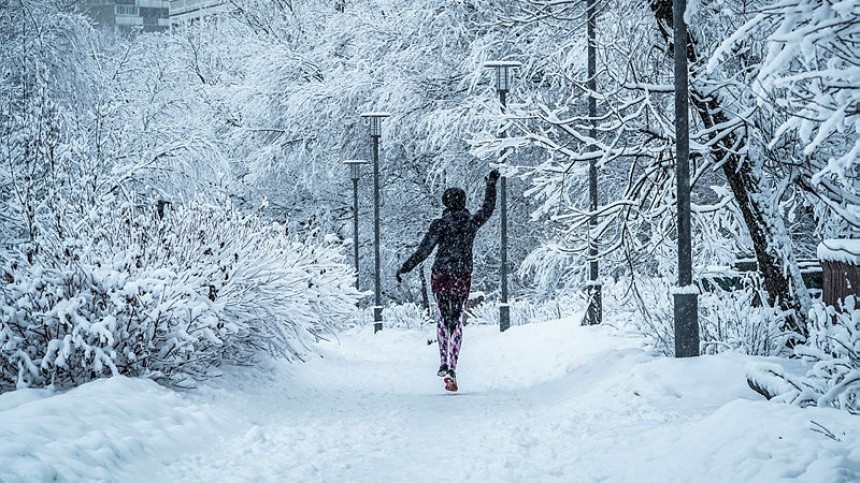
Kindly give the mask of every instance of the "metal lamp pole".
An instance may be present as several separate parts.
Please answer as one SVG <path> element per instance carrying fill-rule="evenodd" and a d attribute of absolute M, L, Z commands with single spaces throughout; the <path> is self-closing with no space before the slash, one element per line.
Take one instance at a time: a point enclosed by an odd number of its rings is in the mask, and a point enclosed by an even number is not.
<path fill-rule="evenodd" d="M 510 326 L 510 307 L 508 301 L 508 286 L 507 219 L 506 184 L 506 177 L 502 176 L 500 180 L 500 194 L 501 240 L 501 292 L 500 315 L 500 331 L 506 331 Z M 484 66 L 495 70 L 496 85 L 499 96 L 501 111 L 503 115 L 506 111 L 506 95 L 509 89 L 511 70 L 521 66 L 521 62 L 511 61 L 493 61 L 485 62 Z M 505 161 L 506 148 L 500 154 L 500 164 Z M 501 130 L 500 138 L 506 137 L 506 130 Z"/>
<path fill-rule="evenodd" d="M 673 0 L 675 103 L 676 167 L 678 246 L 678 287 L 674 293 L 675 353 L 676 357 L 692 357 L 699 356 L 698 291 L 692 284 L 691 211 L 690 202 L 688 78 L 687 55 L 688 34 L 684 15 L 686 8 L 686 0 Z"/>
<path fill-rule="evenodd" d="M 343 162 L 350 168 L 350 176 L 353 182 L 353 186 L 354 234 L 354 260 L 356 275 L 356 289 L 359 289 L 359 241 L 359 219 L 358 196 L 358 183 L 360 175 L 360 166 L 369 162 L 363 160 L 347 160 Z"/>
<path fill-rule="evenodd" d="M 380 213 L 379 190 L 379 146 L 381 134 L 381 120 L 391 115 L 383 112 L 367 112 L 360 115 L 369 120 L 370 133 L 372 144 L 372 149 L 374 189 L 374 264 L 375 268 L 374 285 L 375 294 L 374 315 L 374 333 L 382 330 L 382 319 L 381 288 L 380 247 Z"/>
<path fill-rule="evenodd" d="M 587 0 L 587 38 L 588 42 L 587 55 L 587 87 L 589 91 L 588 106 L 588 112 L 591 126 L 589 135 L 592 139 L 596 139 L 597 131 L 596 126 L 597 120 L 596 97 L 596 4 L 596 0 Z M 589 279 L 587 284 L 588 306 L 586 313 L 585 324 L 590 325 L 600 324 L 602 320 L 602 287 L 598 280 L 599 269 L 598 264 L 598 252 L 594 233 L 590 233 L 588 239 Z M 598 195 L 597 186 L 597 172 L 596 159 L 591 158 L 589 162 L 589 195 L 591 215 L 589 221 L 589 231 L 595 230 L 597 224 Z M 597 147 L 593 145 L 588 148 L 590 152 L 596 151 Z"/>

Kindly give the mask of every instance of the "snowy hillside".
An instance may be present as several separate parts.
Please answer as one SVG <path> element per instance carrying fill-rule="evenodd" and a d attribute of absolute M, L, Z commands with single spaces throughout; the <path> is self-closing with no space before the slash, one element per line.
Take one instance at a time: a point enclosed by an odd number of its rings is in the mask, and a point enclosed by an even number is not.
<path fill-rule="evenodd" d="M 45 390 L 21 390 L 0 396 L 0 481 L 456 481 L 709 481 L 775 481 L 846 482 L 860 479 L 860 418 L 832 409 L 802 408 L 765 401 L 745 386 L 745 365 L 763 359 L 726 353 L 692 359 L 657 358 L 642 347 L 641 340 L 621 337 L 608 327 L 580 327 L 573 319 L 515 327 L 501 335 L 495 327 L 467 326 L 459 370 L 460 394 L 446 395 L 436 374 L 436 346 L 426 344 L 431 331 L 386 330 L 374 336 L 369 328 L 355 330 L 321 346 L 322 357 L 305 364 L 275 363 L 266 369 L 236 369 L 192 392 L 177 393 L 145 380 L 117 378 L 92 382 L 63 394 L 49 395 Z"/>

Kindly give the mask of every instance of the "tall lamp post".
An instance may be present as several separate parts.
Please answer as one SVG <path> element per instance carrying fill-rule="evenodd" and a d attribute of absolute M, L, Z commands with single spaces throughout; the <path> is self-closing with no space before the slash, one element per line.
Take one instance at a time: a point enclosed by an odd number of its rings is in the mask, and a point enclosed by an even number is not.
<path fill-rule="evenodd" d="M 358 196 L 358 183 L 360 175 L 360 169 L 362 165 L 369 162 L 365 160 L 345 160 L 344 164 L 348 166 L 350 170 L 350 174 L 353 184 L 353 193 L 354 231 L 354 260 L 356 275 L 356 289 L 359 289 L 359 232 L 359 219 Z"/>
<path fill-rule="evenodd" d="M 676 165 L 678 248 L 678 286 L 674 292 L 675 352 L 676 357 L 693 357 L 699 355 L 698 298 L 698 291 L 692 283 L 691 210 L 690 203 L 688 78 L 687 55 L 687 27 L 684 17 L 686 6 L 686 0 L 673 0 L 675 103 Z"/>
<path fill-rule="evenodd" d="M 506 178 L 502 176 L 500 180 L 500 194 L 501 240 L 501 292 L 500 315 L 500 331 L 506 331 L 510 326 L 510 308 L 508 302 L 508 295 L 507 226 Z M 509 90 L 512 70 L 521 66 L 521 62 L 511 61 L 491 61 L 484 63 L 484 67 L 494 69 L 497 89 L 499 97 L 502 115 L 506 112 L 506 95 Z M 506 148 L 500 154 L 500 163 L 505 161 Z M 502 130 L 499 136 L 502 138 L 506 137 L 506 130 Z"/>
<path fill-rule="evenodd" d="M 587 0 L 587 39 L 588 43 L 587 52 L 587 88 L 589 92 L 588 103 L 588 113 L 591 125 L 589 135 L 592 139 L 596 139 L 597 134 L 596 81 L 596 0 Z M 602 320 L 602 287 L 598 279 L 599 270 L 598 263 L 598 252 L 594 233 L 590 233 L 588 239 L 589 279 L 587 286 L 588 304 L 585 321 L 586 325 L 593 325 L 600 324 Z M 589 161 L 589 195 L 591 215 L 589 221 L 589 231 L 595 230 L 597 226 L 598 193 L 597 188 L 597 172 L 596 159 L 592 158 Z M 590 152 L 597 151 L 596 146 L 592 144 L 589 148 Z"/>
<path fill-rule="evenodd" d="M 379 189 L 379 148 L 381 133 L 381 123 L 383 119 L 391 115 L 383 112 L 364 112 L 360 116 L 368 119 L 372 148 L 374 195 L 374 287 L 375 292 L 374 315 L 374 333 L 382 330 L 381 278 L 380 257 L 380 212 Z"/>

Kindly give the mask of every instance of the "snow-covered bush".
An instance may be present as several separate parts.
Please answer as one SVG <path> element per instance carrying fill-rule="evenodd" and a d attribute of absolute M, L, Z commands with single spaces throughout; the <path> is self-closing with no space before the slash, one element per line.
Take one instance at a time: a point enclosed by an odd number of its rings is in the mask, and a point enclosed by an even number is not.
<path fill-rule="evenodd" d="M 586 305 L 584 294 L 577 292 L 565 294 L 560 294 L 555 298 L 542 301 L 534 302 L 526 298 L 518 298 L 510 301 L 510 319 L 511 325 L 522 325 L 560 319 L 582 311 Z M 499 300 L 488 300 L 470 310 L 469 324 L 499 326 Z"/>
<path fill-rule="evenodd" d="M 31 261 L 16 252 L 0 252 L 4 282 L 0 298 L 0 390 L 49 385 L 68 387 L 97 378 L 118 374 L 147 377 L 169 384 L 183 385 L 211 374 L 221 364 L 249 364 L 261 353 L 294 359 L 310 351 L 310 344 L 320 335 L 334 330 L 353 313 L 358 294 L 352 286 L 353 270 L 344 262 L 340 247 L 315 239 L 299 240 L 286 236 L 282 225 L 267 222 L 255 214 L 244 214 L 227 205 L 216 206 L 197 202 L 168 211 L 162 219 L 155 213 L 142 213 L 127 205 L 94 209 L 87 218 L 79 221 L 71 235 L 53 243 L 47 241 Z"/>
<path fill-rule="evenodd" d="M 531 301 L 527 297 L 510 301 L 511 325 L 521 325 L 554 320 L 577 313 L 582 312 L 585 306 L 584 296 L 579 291 L 565 295 L 560 295 L 556 298 L 538 302 Z M 383 311 L 383 328 L 431 330 L 435 333 L 437 310 L 435 305 L 431 305 L 429 316 L 421 306 L 411 303 L 406 303 L 388 306 Z M 468 318 L 466 323 L 474 325 L 499 325 L 499 300 L 492 299 L 483 302 L 467 310 Z M 361 310 L 358 316 L 354 321 L 357 325 L 373 324 L 373 315 L 372 308 L 368 307 Z"/>
<path fill-rule="evenodd" d="M 812 364 L 803 381 L 807 390 L 798 397 L 803 402 L 814 401 L 817 406 L 830 406 L 846 410 L 854 414 L 860 414 L 860 309 L 854 296 L 850 296 L 845 299 L 842 311 L 837 312 L 833 307 L 817 306 L 813 308 L 810 319 L 810 336 L 805 344 L 796 347 L 794 352 L 806 362 Z"/>
<path fill-rule="evenodd" d="M 748 285 L 741 290 L 725 291 L 716 288 L 711 292 L 705 291 L 699 295 L 699 325 L 702 354 L 711 354 L 730 350 L 752 355 L 774 355 L 784 349 L 786 340 L 791 334 L 780 330 L 786 320 L 787 312 L 759 303 L 766 297 L 753 285 Z M 662 278 L 637 279 L 631 286 L 630 280 L 604 284 L 604 322 L 640 334 L 651 340 L 655 350 L 666 355 L 674 355 L 674 303 L 672 294 L 673 282 Z"/>
<path fill-rule="evenodd" d="M 779 366 L 757 366 L 750 369 L 748 379 L 751 385 L 767 397 L 803 406 L 833 407 L 860 415 L 860 309 L 854 296 L 850 296 L 845 299 L 841 312 L 819 303 L 810 313 L 810 335 L 805 344 L 795 347 L 795 353 L 810 365 L 805 376 L 800 377 L 789 374 Z"/>
<path fill-rule="evenodd" d="M 433 322 L 432 314 L 429 316 L 421 306 L 411 303 L 406 303 L 398 305 L 393 305 L 385 308 L 383 312 L 383 323 L 385 328 L 412 329 L 419 329 L 429 327 Z M 363 311 L 362 320 L 373 324 L 373 313 L 372 308 L 368 308 Z"/>
<path fill-rule="evenodd" d="M 783 330 L 788 313 L 782 309 L 755 302 L 765 300 L 766 296 L 759 290 L 750 288 L 745 290 L 706 292 L 700 295 L 699 302 L 702 309 L 700 315 L 700 336 L 702 343 L 701 350 L 702 354 L 715 354 L 728 349 L 746 354 L 767 356 L 776 354 L 784 350 L 788 338 L 794 337 L 794 334 Z"/>

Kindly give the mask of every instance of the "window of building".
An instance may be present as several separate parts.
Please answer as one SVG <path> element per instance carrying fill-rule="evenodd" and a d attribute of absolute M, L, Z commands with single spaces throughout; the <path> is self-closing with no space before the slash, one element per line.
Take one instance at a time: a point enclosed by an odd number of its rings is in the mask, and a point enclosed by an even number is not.
<path fill-rule="evenodd" d="M 138 7 L 133 5 L 115 5 L 115 14 L 118 16 L 138 16 Z"/>

